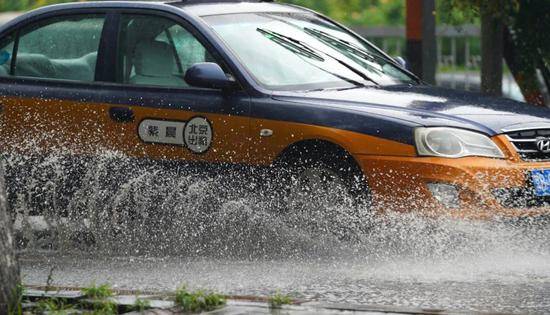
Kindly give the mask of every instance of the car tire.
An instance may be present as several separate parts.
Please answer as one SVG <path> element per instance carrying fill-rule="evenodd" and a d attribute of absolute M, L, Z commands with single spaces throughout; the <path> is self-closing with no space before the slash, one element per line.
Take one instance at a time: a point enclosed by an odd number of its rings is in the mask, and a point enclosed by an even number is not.
<path fill-rule="evenodd" d="M 340 239 L 358 239 L 368 231 L 373 214 L 371 196 L 365 177 L 358 165 L 352 157 L 342 152 L 334 152 L 334 154 L 316 154 L 311 157 L 304 157 L 295 159 L 280 166 L 276 177 L 278 184 L 279 197 L 281 201 L 281 211 L 284 215 L 285 220 L 293 226 L 303 228 L 309 233 L 334 235 Z"/>

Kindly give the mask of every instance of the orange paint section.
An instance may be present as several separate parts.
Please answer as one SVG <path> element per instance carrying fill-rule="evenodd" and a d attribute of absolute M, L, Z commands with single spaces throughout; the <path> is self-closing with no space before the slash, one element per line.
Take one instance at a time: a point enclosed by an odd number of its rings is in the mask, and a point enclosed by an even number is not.
<path fill-rule="evenodd" d="M 62 153 L 85 155 L 91 155 L 107 151 L 119 152 L 131 157 L 144 157 L 154 159 L 197 161 L 228 163 L 239 163 L 247 160 L 249 144 L 249 118 L 236 116 L 220 115 L 136 106 L 126 106 L 134 111 L 135 118 L 133 122 L 123 123 L 112 121 L 109 115 L 109 108 L 122 105 L 115 105 L 92 103 L 81 103 L 73 101 L 7 98 L 2 98 L 4 110 L 0 120 L 0 129 L 3 135 L 2 144 L 9 151 L 28 153 L 40 153 L 55 150 Z M 195 116 L 204 116 L 210 120 L 213 130 L 213 145 L 205 154 L 196 154 L 181 146 L 145 143 L 138 137 L 138 124 L 145 118 L 164 120 L 186 121 Z"/>
<path fill-rule="evenodd" d="M 114 124 L 113 128 L 115 128 L 114 134 L 123 134 L 124 136 L 117 138 L 115 146 L 128 155 L 134 157 L 142 157 L 155 159 L 178 160 L 184 160 L 194 162 L 198 161 L 222 163 L 245 163 L 248 159 L 248 149 L 250 144 L 248 136 L 249 134 L 249 118 L 245 117 L 193 112 L 178 110 L 172 110 L 141 107 L 131 107 L 135 114 L 135 119 L 136 123 L 132 126 L 128 124 Z M 196 116 L 200 116 L 208 118 L 212 126 L 213 133 L 212 144 L 209 150 L 202 154 L 198 154 L 194 153 L 182 146 L 145 143 L 139 137 L 137 133 L 138 124 L 144 119 L 149 119 L 187 121 Z"/>
<path fill-rule="evenodd" d="M 324 140 L 339 145 L 352 155 L 404 156 L 412 157 L 416 155 L 415 149 L 413 146 L 390 140 L 349 131 L 326 127 L 303 124 L 261 119 L 251 119 L 251 135 L 252 143 L 250 155 L 252 164 L 269 165 L 290 145 L 305 140 Z M 261 137 L 260 134 L 263 129 L 268 129 L 274 132 L 272 137 Z"/>
<path fill-rule="evenodd" d="M 4 97 L 0 99 L 4 109 L 0 117 L 0 128 L 3 136 L 1 140 L 3 148 L 8 151 L 22 152 L 28 154 L 45 152 L 55 148 L 63 152 L 84 153 L 93 147 L 105 146 L 105 131 L 108 127 L 103 117 L 107 115 L 105 106 L 89 106 L 79 103 L 54 100 L 12 98 Z"/>
<path fill-rule="evenodd" d="M 2 145 L 9 150 L 29 153 L 55 150 L 72 154 L 92 155 L 104 151 L 112 151 L 119 152 L 131 157 L 172 160 L 198 161 L 224 163 L 238 163 L 268 166 L 289 146 L 300 141 L 316 139 L 325 140 L 339 145 L 352 154 L 362 154 L 396 156 L 415 156 L 414 146 L 363 134 L 332 128 L 280 121 L 256 119 L 246 117 L 137 106 L 126 106 L 134 112 L 135 118 L 132 123 L 121 123 L 113 121 L 109 116 L 109 108 L 125 106 L 96 103 L 84 103 L 72 101 L 11 98 L 3 98 L 4 112 L 1 117 L 1 131 L 5 136 Z M 204 154 L 193 153 L 183 146 L 146 143 L 139 138 L 138 131 L 139 122 L 146 119 L 186 121 L 196 116 L 207 117 L 212 124 L 213 134 L 212 147 Z M 270 129 L 274 134 L 269 137 L 261 137 L 260 133 L 262 129 Z"/>
<path fill-rule="evenodd" d="M 550 208 L 537 208 L 521 209 L 504 207 L 494 195 L 495 189 L 526 188 L 529 171 L 536 169 L 550 169 L 550 162 L 523 162 L 504 136 L 497 136 L 492 139 L 499 145 L 507 157 L 506 159 L 496 159 L 481 157 L 470 157 L 455 159 L 428 157 L 399 157 L 361 156 L 358 159 L 366 175 L 370 189 L 374 192 L 375 203 L 379 211 L 383 212 L 389 209 L 402 212 L 420 211 L 429 215 L 438 216 L 445 215 L 453 217 L 476 219 L 490 219 L 496 217 L 516 217 L 544 215 L 550 215 Z M 456 209 L 446 209 L 433 197 L 427 186 L 428 183 L 442 183 L 455 185 L 459 191 L 460 207 Z"/>
<path fill-rule="evenodd" d="M 519 209 L 505 208 L 493 194 L 495 189 L 526 188 L 529 171 L 535 169 L 550 169 L 550 162 L 523 162 L 505 136 L 497 136 L 492 138 L 508 158 L 504 159 L 473 157 L 454 159 L 416 156 L 415 146 L 373 136 L 327 127 L 246 117 L 135 106 L 128 106 L 135 114 L 134 122 L 122 123 L 113 121 L 109 115 L 109 108 L 116 105 L 54 100 L 26 99 L 2 97 L 3 112 L 0 116 L 0 143 L 5 152 L 42 153 L 54 150 L 69 154 L 93 155 L 111 150 L 132 157 L 165 160 L 200 161 L 222 163 L 233 163 L 269 166 L 290 145 L 307 140 L 325 140 L 341 146 L 355 158 L 365 174 L 378 210 L 383 212 L 389 209 L 402 212 L 421 211 L 429 215 L 447 215 L 464 218 L 487 219 L 497 216 L 507 216 L 512 217 L 550 214 L 550 209 Z M 144 119 L 187 121 L 196 116 L 206 117 L 212 123 L 213 139 L 211 148 L 205 154 L 196 154 L 182 146 L 145 143 L 138 137 L 138 124 Z M 446 183 L 458 187 L 461 206 L 457 209 L 446 209 L 431 195 L 427 183 Z"/>

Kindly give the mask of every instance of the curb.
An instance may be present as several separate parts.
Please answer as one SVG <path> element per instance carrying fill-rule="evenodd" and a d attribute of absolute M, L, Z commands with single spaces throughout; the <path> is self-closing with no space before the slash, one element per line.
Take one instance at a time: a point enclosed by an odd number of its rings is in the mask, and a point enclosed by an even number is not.
<path fill-rule="evenodd" d="M 344 303 L 328 303 L 313 301 L 294 300 L 292 305 L 284 305 L 279 308 L 272 308 L 268 302 L 268 297 L 254 296 L 226 296 L 227 302 L 225 306 L 210 312 L 203 312 L 202 314 L 232 315 L 243 314 L 286 314 L 290 315 L 337 314 L 362 314 L 369 315 L 390 314 L 417 315 L 421 314 L 432 315 L 462 314 L 485 315 L 504 315 L 509 313 L 481 312 L 424 308 L 413 308 L 393 306 L 371 305 L 359 305 Z M 172 299 L 173 292 L 148 292 L 132 290 L 119 290 L 113 289 L 115 296 L 107 300 L 115 304 L 120 308 L 129 307 L 135 304 L 136 300 L 147 300 L 151 308 L 140 313 L 135 311 L 120 314 L 136 315 L 141 314 L 154 315 L 167 315 L 186 314 L 180 310 Z M 32 300 L 38 300 L 42 298 L 58 298 L 89 303 L 98 302 L 86 298 L 78 287 L 49 287 L 30 285 L 25 285 L 26 291 L 24 296 Z"/>

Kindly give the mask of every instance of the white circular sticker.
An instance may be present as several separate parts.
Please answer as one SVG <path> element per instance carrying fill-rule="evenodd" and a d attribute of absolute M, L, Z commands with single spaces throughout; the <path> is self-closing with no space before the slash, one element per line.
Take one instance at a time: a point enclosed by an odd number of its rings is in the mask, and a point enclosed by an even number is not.
<path fill-rule="evenodd" d="M 206 118 L 202 117 L 195 117 L 190 120 L 187 123 L 184 130 L 184 138 L 185 144 L 189 150 L 195 153 L 205 153 L 210 148 L 212 141 L 212 130 L 211 126 L 209 122 Z"/>

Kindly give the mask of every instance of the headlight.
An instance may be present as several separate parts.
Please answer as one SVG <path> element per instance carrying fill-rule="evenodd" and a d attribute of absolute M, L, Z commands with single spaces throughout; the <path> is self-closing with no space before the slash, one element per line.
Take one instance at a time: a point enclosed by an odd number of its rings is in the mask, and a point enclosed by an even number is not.
<path fill-rule="evenodd" d="M 457 158 L 469 156 L 481 156 L 497 158 L 505 158 L 502 152 L 490 138 L 482 134 L 460 129 L 440 127 L 435 128 L 417 128 L 415 131 L 415 139 L 418 152 L 420 156 L 433 156 L 453 158 Z"/>

